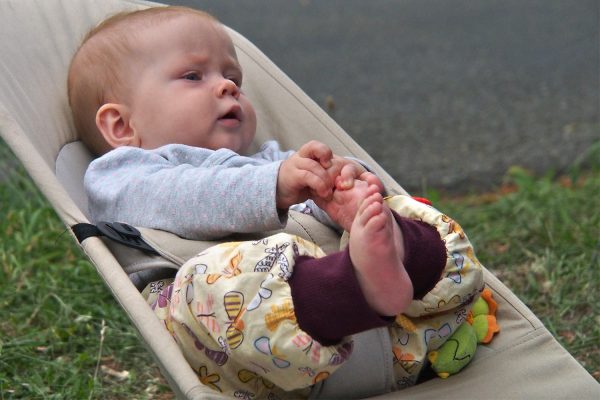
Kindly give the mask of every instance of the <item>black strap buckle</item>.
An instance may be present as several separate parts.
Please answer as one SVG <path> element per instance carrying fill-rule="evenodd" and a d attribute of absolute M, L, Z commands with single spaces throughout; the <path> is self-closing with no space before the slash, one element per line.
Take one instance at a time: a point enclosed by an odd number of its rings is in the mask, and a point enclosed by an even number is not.
<path fill-rule="evenodd" d="M 143 239 L 139 230 L 132 226 L 121 222 L 109 222 L 101 221 L 94 225 L 82 223 L 74 225 L 72 228 L 80 243 L 88 237 L 93 236 L 104 236 L 124 245 L 130 247 L 150 253 L 158 255 L 160 254 L 147 243 Z"/>

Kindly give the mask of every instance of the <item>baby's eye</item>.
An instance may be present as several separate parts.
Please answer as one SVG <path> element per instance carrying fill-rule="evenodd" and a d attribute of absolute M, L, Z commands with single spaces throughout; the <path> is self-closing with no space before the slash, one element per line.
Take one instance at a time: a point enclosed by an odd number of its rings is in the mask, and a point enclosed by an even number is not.
<path fill-rule="evenodd" d="M 242 81 L 239 77 L 235 77 L 231 76 L 233 77 L 228 77 L 227 79 L 231 80 L 238 88 L 241 87 Z"/>
<path fill-rule="evenodd" d="M 201 80 L 201 76 L 199 73 L 195 72 L 191 72 L 184 74 L 182 78 L 186 80 L 195 81 L 199 81 Z"/>

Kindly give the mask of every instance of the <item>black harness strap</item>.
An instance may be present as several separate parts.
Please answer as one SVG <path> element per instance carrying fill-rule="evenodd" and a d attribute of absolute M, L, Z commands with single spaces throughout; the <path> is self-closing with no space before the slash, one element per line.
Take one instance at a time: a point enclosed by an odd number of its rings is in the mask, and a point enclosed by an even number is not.
<path fill-rule="evenodd" d="M 72 226 L 71 225 L 71 229 L 80 244 L 87 238 L 92 237 L 102 236 L 102 234 L 96 226 L 96 225 L 85 223 L 79 223 Z"/>
<path fill-rule="evenodd" d="M 70 227 L 80 244 L 89 237 L 106 237 L 112 240 L 129 247 L 138 249 L 151 254 L 161 255 L 143 239 L 139 230 L 132 226 L 124 223 L 116 222 L 111 223 L 102 221 L 96 225 L 85 223 L 79 223 Z"/>

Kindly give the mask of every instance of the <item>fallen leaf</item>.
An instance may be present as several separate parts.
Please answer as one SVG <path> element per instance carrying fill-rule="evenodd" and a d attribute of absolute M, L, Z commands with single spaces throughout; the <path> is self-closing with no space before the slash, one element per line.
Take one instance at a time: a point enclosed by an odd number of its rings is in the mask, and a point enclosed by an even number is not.
<path fill-rule="evenodd" d="M 572 331 L 563 331 L 559 332 L 559 334 L 565 341 L 567 344 L 571 344 L 575 341 L 576 337 L 576 334 Z"/>
<path fill-rule="evenodd" d="M 499 254 L 503 254 L 507 253 L 510 248 L 510 244 L 508 243 L 498 243 L 494 245 L 494 250 Z"/>
<path fill-rule="evenodd" d="M 127 379 L 129 376 L 129 372 L 125 370 L 121 371 L 118 371 L 106 366 L 102 365 L 101 367 L 101 371 L 106 374 L 120 381 Z"/>

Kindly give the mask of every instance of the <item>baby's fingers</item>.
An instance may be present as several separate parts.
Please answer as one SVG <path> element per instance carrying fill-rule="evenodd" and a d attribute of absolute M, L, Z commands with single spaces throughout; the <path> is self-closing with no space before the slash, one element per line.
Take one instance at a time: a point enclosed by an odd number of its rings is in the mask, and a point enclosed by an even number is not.
<path fill-rule="evenodd" d="M 304 145 L 298 150 L 298 154 L 302 157 L 311 159 L 316 161 L 324 168 L 328 168 L 332 165 L 331 162 L 333 154 L 330 148 L 326 145 L 320 142 L 314 140 L 309 142 Z"/>
<path fill-rule="evenodd" d="M 365 170 L 354 162 L 349 162 L 343 166 L 338 177 L 336 179 L 335 183 L 337 189 L 343 190 L 347 190 L 351 189 L 354 185 L 354 180 L 360 177 Z"/>
<path fill-rule="evenodd" d="M 333 183 L 327 172 L 317 161 L 306 158 L 300 158 L 298 161 L 299 182 L 302 182 L 304 186 L 308 188 L 319 196 L 326 198 L 332 194 L 333 188 Z"/>

